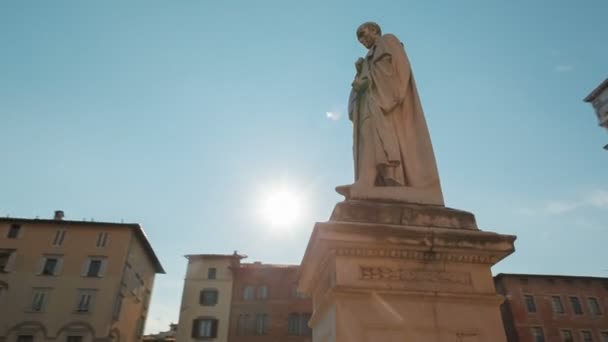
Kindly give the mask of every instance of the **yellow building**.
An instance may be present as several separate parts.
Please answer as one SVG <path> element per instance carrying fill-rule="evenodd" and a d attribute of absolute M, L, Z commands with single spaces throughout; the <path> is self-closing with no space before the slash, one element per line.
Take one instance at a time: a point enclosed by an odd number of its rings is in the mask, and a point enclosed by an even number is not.
<path fill-rule="evenodd" d="M 235 253 L 231 255 L 204 254 L 196 255 L 187 255 L 188 265 L 185 279 L 177 333 L 177 342 L 184 342 L 197 341 L 201 339 L 211 339 L 218 342 L 228 342 L 230 311 L 232 299 L 233 275 L 233 267 L 238 267 L 239 261 L 244 257 Z"/>
<path fill-rule="evenodd" d="M 40 342 L 45 341 L 68 342 L 140 341 L 143 332 L 155 275 L 164 271 L 141 227 L 137 224 L 111 223 L 63 220 L 63 212 L 57 211 L 54 219 L 0 218 L 0 342 Z"/>

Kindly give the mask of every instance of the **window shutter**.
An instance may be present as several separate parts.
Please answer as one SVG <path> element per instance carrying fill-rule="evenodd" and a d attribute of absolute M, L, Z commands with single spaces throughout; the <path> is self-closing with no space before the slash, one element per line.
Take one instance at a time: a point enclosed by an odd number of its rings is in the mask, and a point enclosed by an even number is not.
<path fill-rule="evenodd" d="M 41 275 L 43 272 L 47 257 L 41 257 L 40 261 L 39 262 L 38 268 L 37 275 Z"/>
<path fill-rule="evenodd" d="M 204 302 L 204 290 L 201 290 L 199 293 L 199 304 L 201 304 L 201 306 Z"/>
<path fill-rule="evenodd" d="M 193 320 L 192 328 L 192 332 L 191 337 L 195 338 L 198 337 L 198 333 L 199 329 L 200 319 L 197 319 Z"/>
<path fill-rule="evenodd" d="M 88 258 L 83 265 L 83 267 L 81 271 L 81 276 L 87 276 L 87 273 L 90 266 L 91 261 L 92 260 Z"/>
<path fill-rule="evenodd" d="M 58 275 L 61 274 L 63 263 L 63 259 L 62 257 L 58 257 L 57 259 L 57 263 L 55 268 L 54 275 Z"/>
<path fill-rule="evenodd" d="M 99 277 L 103 277 L 105 274 L 106 269 L 107 265 L 107 259 L 102 259 L 101 262 L 99 273 Z"/>
<path fill-rule="evenodd" d="M 213 319 L 212 322 L 211 333 L 211 337 L 215 338 L 216 337 L 217 337 L 218 324 L 218 320 L 217 319 Z"/>
<path fill-rule="evenodd" d="M 10 255 L 4 269 L 6 272 L 10 272 L 14 270 L 16 261 L 17 255 L 16 251 L 13 251 Z"/>

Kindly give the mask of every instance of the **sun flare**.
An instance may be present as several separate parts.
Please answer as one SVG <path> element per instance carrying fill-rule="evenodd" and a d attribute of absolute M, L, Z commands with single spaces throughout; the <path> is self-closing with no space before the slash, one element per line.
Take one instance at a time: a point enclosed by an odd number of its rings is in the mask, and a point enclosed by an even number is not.
<path fill-rule="evenodd" d="M 296 222 L 300 217 L 302 213 L 302 207 L 301 198 L 294 192 L 284 187 L 270 190 L 262 199 L 260 213 L 263 219 L 275 227 L 288 227 Z"/>

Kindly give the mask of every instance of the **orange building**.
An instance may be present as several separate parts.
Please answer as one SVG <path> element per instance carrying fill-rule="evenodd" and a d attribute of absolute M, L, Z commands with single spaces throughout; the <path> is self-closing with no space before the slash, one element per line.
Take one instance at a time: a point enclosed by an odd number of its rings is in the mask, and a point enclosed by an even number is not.
<path fill-rule="evenodd" d="M 281 342 L 308 342 L 312 341 L 311 330 L 307 324 L 312 312 L 311 299 L 304 296 L 296 290 L 298 266 L 255 263 L 242 263 L 243 256 L 236 253 L 223 255 L 209 254 L 187 255 L 188 265 L 184 287 L 177 338 L 178 342 L 196 341 L 202 339 L 220 342 L 260 342 L 264 341 Z"/>
<path fill-rule="evenodd" d="M 63 212 L 57 211 L 54 219 L 0 218 L 0 342 L 31 342 L 54 341 L 69 342 L 140 341 L 143 333 L 155 276 L 164 271 L 141 227 L 137 224 L 112 223 L 63 220 Z"/>
<path fill-rule="evenodd" d="M 495 276 L 495 281 L 497 292 L 505 297 L 505 302 L 500 306 L 508 342 L 608 342 L 608 278 L 527 274 L 500 274 Z"/>

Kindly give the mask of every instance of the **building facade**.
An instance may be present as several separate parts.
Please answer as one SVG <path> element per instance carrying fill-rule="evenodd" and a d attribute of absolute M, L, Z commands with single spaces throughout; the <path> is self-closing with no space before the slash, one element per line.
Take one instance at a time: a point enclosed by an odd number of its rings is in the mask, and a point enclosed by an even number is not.
<path fill-rule="evenodd" d="M 606 79 L 589 94 L 584 100 L 586 102 L 591 103 L 596 113 L 599 125 L 607 129 L 608 129 L 608 79 Z M 608 144 L 603 148 L 608 149 Z"/>
<path fill-rule="evenodd" d="M 498 274 L 495 278 L 496 291 L 505 297 L 505 302 L 500 306 L 508 342 L 599 342 L 608 342 L 608 278 L 522 274 Z"/>
<path fill-rule="evenodd" d="M 238 266 L 243 256 L 235 253 L 231 255 L 205 254 L 195 255 L 187 255 L 188 263 L 182 296 L 177 335 L 177 341 L 183 342 L 196 341 L 202 338 L 212 338 L 218 341 L 228 341 L 230 310 L 234 278 L 233 269 Z"/>
<path fill-rule="evenodd" d="M 186 342 L 197 341 L 202 339 L 221 342 L 235 341 L 242 342 L 260 342 L 264 341 L 281 342 L 311 342 L 311 331 L 307 324 L 312 310 L 312 304 L 310 299 L 297 292 L 296 288 L 298 267 L 294 265 L 280 265 L 256 263 L 242 263 L 243 256 L 236 253 L 229 255 L 187 255 L 188 265 L 184 286 L 177 338 L 177 342 Z"/>
<path fill-rule="evenodd" d="M 59 341 L 64 342 L 140 341 L 142 336 L 153 286 L 155 273 L 165 273 L 139 224 L 129 224 L 63 220 L 63 212 L 56 212 L 55 219 L 0 218 L 0 341 L 5 342 Z"/>

